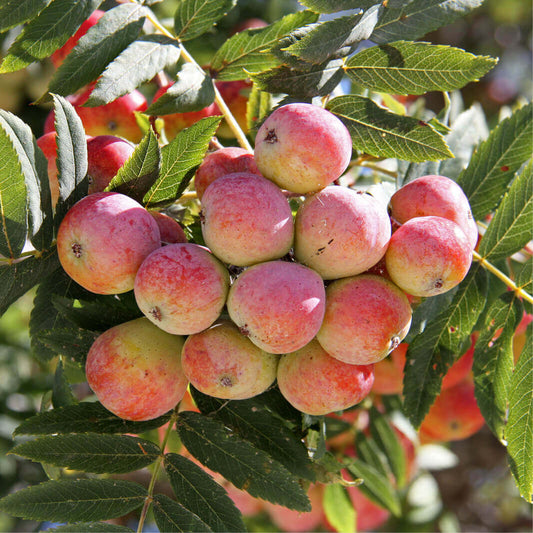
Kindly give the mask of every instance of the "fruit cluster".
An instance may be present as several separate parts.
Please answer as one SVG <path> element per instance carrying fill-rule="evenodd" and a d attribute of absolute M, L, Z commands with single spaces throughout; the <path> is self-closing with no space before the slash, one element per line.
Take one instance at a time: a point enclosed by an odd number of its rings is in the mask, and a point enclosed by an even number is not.
<path fill-rule="evenodd" d="M 246 399 L 265 391 L 276 379 L 281 392 L 293 406 L 305 413 L 319 415 L 342 410 L 358 403 L 370 392 L 374 379 L 373 367 L 399 345 L 409 331 L 412 313 L 410 299 L 440 294 L 459 284 L 469 269 L 478 234 L 466 197 L 456 183 L 443 176 L 426 176 L 410 182 L 392 195 L 389 214 L 386 204 L 364 192 L 334 183 L 348 167 L 352 154 L 351 136 L 342 122 L 328 110 L 310 104 L 296 103 L 276 108 L 257 131 L 254 154 L 239 148 L 222 148 L 207 155 L 196 173 L 195 186 L 201 205 L 201 228 L 206 247 L 187 241 L 177 222 L 150 212 L 131 198 L 115 192 L 96 192 L 79 201 L 65 216 L 58 231 L 58 254 L 64 270 L 83 287 L 98 294 L 118 294 L 132 290 L 144 318 L 116 326 L 100 335 L 88 353 L 86 368 L 88 382 L 103 405 L 122 418 L 140 421 L 162 415 L 182 399 L 189 381 L 204 394 L 227 399 Z M 288 197 L 301 199 L 294 216 Z M 162 228 L 163 221 L 174 225 L 170 233 Z"/>

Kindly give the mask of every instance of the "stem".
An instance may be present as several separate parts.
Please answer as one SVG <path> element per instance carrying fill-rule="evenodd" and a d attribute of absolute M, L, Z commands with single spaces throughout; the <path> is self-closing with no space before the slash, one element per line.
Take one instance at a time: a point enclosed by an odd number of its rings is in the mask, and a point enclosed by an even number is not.
<path fill-rule="evenodd" d="M 161 452 L 155 464 L 151 479 L 148 488 L 148 494 L 144 502 L 143 508 L 140 516 L 137 531 L 137 533 L 141 533 L 143 528 L 150 505 L 153 499 L 153 494 L 155 486 L 161 467 L 164 456 L 164 451 L 171 431 L 178 417 L 178 411 L 179 403 L 173 412 L 163 439 L 160 446 Z"/>
<path fill-rule="evenodd" d="M 361 167 L 370 169 L 384 174 L 394 179 L 394 180 L 398 177 L 398 173 L 397 172 L 388 170 L 381 167 L 370 162 L 366 162 L 368 163 L 364 163 L 357 165 Z"/>
<path fill-rule="evenodd" d="M 217 89 L 215 84 L 213 82 L 213 86 L 215 91 L 215 100 L 226 121 L 236 137 L 241 147 L 253 153 L 253 150 L 245 135 Z M 194 64 L 199 69 L 203 71 L 194 58 L 189 53 L 178 38 L 167 30 L 157 19 L 151 11 L 147 16 L 147 18 L 153 25 L 153 26 L 165 36 L 174 40 L 179 44 L 180 51 L 182 56 L 185 61 Z M 137 3 L 137 0 L 130 0 L 131 3 Z"/>
<path fill-rule="evenodd" d="M 479 262 L 484 268 L 493 274 L 502 281 L 512 290 L 520 297 L 533 305 L 533 296 L 532 296 L 521 288 L 516 285 L 515 282 L 491 263 L 482 257 L 479 253 L 474 250 L 473 255 L 474 260 Z"/>

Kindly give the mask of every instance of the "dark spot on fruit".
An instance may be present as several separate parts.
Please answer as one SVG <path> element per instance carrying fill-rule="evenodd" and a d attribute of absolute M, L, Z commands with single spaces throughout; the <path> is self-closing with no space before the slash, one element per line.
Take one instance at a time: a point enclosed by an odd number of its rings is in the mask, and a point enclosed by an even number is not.
<path fill-rule="evenodd" d="M 322 247 L 318 249 L 315 255 L 320 255 L 325 249 L 325 247 Z"/>
<path fill-rule="evenodd" d="M 81 244 L 77 243 L 73 243 L 71 246 L 72 251 L 74 255 L 76 258 L 80 258 L 82 254 L 82 248 Z"/>
<path fill-rule="evenodd" d="M 201 210 L 199 214 L 199 219 L 202 224 L 205 222 L 205 217 L 204 210 Z"/>
<path fill-rule="evenodd" d="M 335 240 L 333 238 L 329 240 L 327 244 L 329 245 Z"/>
<path fill-rule="evenodd" d="M 118 129 L 118 124 L 114 121 L 109 121 L 108 124 L 108 129 L 111 131 L 116 131 L 114 130 Z"/>
<path fill-rule="evenodd" d="M 443 280 L 439 278 L 440 279 L 435 280 L 434 284 L 434 288 L 439 289 L 443 287 Z"/>
<path fill-rule="evenodd" d="M 247 324 L 245 324 L 241 327 L 239 327 L 239 330 L 241 334 L 247 337 L 249 336 L 250 332 L 249 332 Z"/>
<path fill-rule="evenodd" d="M 267 131 L 267 135 L 265 137 L 265 142 L 273 144 L 279 141 L 278 140 L 276 133 L 274 129 L 272 129 Z"/>
<path fill-rule="evenodd" d="M 162 314 L 160 308 L 156 306 L 155 306 L 149 310 L 150 315 L 156 320 L 159 321 L 163 320 L 162 319 Z"/>
<path fill-rule="evenodd" d="M 220 380 L 220 384 L 225 387 L 229 387 L 233 386 L 233 382 L 230 376 L 223 376 Z"/>
<path fill-rule="evenodd" d="M 421 126 L 428 126 L 427 122 L 420 120 L 419 119 L 418 124 Z"/>

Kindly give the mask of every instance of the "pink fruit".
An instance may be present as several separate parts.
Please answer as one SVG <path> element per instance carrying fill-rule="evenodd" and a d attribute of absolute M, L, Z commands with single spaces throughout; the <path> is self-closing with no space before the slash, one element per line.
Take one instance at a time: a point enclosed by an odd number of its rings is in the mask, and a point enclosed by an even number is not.
<path fill-rule="evenodd" d="M 374 375 L 375 377 L 372 392 L 385 395 L 394 394 L 402 394 L 403 388 L 404 370 L 408 345 L 407 343 L 401 343 L 390 353 L 388 357 L 380 361 L 374 365 Z"/>
<path fill-rule="evenodd" d="M 374 380 L 373 365 L 358 365 L 345 363 L 328 355 L 316 340 L 312 340 L 305 346 L 295 352 L 282 356 L 279 363 L 277 377 L 279 389 L 288 402 L 300 411 L 312 415 L 322 415 L 346 409 L 358 403 L 369 394 Z"/>
<path fill-rule="evenodd" d="M 442 381 L 441 390 L 449 388 L 466 379 L 470 379 L 473 380 L 472 370 L 475 347 L 478 334 L 476 333 L 471 336 L 471 344 L 467 351 L 456 359 L 454 363 L 450 367 L 444 376 Z"/>
<path fill-rule="evenodd" d="M 324 315 L 325 293 L 323 282 L 318 274 L 303 265 L 281 261 L 272 261 L 255 265 L 245 270 L 232 285 L 228 297 L 227 306 L 230 316 L 244 335 L 248 336 L 253 343 L 269 353 L 289 353 L 297 350 L 312 340 L 320 327 Z"/>
<path fill-rule="evenodd" d="M 215 180 L 227 174 L 242 172 L 251 173 L 260 175 L 255 162 L 253 154 L 242 148 L 238 147 L 226 147 L 207 154 L 196 172 L 194 180 L 195 189 L 198 197 L 201 200 L 206 188 Z"/>
<path fill-rule="evenodd" d="M 326 308 L 323 323 L 317 335 L 317 339 L 327 353 L 341 361 L 352 364 L 366 364 L 375 363 L 385 358 L 403 339 L 409 331 L 412 313 L 408 299 L 400 289 L 389 281 L 378 276 L 365 274 L 333 281 L 326 289 Z"/>
<path fill-rule="evenodd" d="M 258 131 L 255 141 L 255 161 L 262 175 L 276 183 L 279 187 L 298 193 L 304 194 L 318 191 L 340 177 L 350 162 L 352 151 L 352 143 L 350 135 L 346 127 L 335 115 L 320 107 L 304 103 L 295 103 L 279 107 L 267 118 Z"/>
<path fill-rule="evenodd" d="M 348 487 L 347 490 L 355 510 L 357 514 L 356 519 L 356 531 L 363 532 L 376 530 L 386 522 L 390 514 L 387 510 L 377 505 L 371 500 L 357 487 L 353 486 L 354 487 Z"/>
<path fill-rule="evenodd" d="M 187 242 L 187 238 L 183 229 L 178 222 L 171 217 L 160 212 L 154 211 L 149 211 L 152 216 L 155 220 L 160 230 L 161 240 L 162 245 L 177 243 L 183 243 Z"/>
<path fill-rule="evenodd" d="M 236 80 L 234 81 L 220 81 L 216 82 L 216 86 L 220 94 L 242 131 L 246 134 L 248 133 L 247 114 L 247 106 L 250 92 L 253 84 L 248 80 Z M 236 138 L 232 130 L 224 119 L 217 130 L 217 135 L 224 138 Z"/>
<path fill-rule="evenodd" d="M 219 398 L 236 400 L 250 398 L 267 390 L 275 380 L 279 356 L 265 352 L 256 346 L 247 338 L 241 334 L 237 326 L 229 321 L 220 321 L 206 330 L 189 336 L 186 341 L 181 354 L 183 370 L 192 385 L 202 393 Z"/>
<path fill-rule="evenodd" d="M 391 226 L 386 206 L 372 196 L 341 186 L 329 186 L 306 199 L 297 212 L 295 223 L 295 255 L 298 260 L 317 271 L 324 279 L 335 279 L 360 274 L 376 264 L 384 256 L 391 234 Z"/>
<path fill-rule="evenodd" d="M 390 201 L 391 215 L 395 221 L 402 224 L 415 217 L 428 216 L 439 216 L 450 220 L 458 224 L 468 238 L 472 249 L 476 246 L 478 235 L 477 225 L 472 215 L 468 199 L 459 185 L 454 181 L 444 176 L 436 175 L 427 175 L 416 179 L 404 185 L 392 196 Z"/>
<path fill-rule="evenodd" d="M 77 202 L 67 213 L 60 225 L 57 237 L 57 249 L 60 262 L 67 274 L 86 289 L 99 294 L 109 294 L 122 293 L 133 289 L 136 273 L 144 259 L 152 252 L 160 246 L 160 233 L 155 221 L 144 207 L 134 200 L 122 194 L 111 192 L 103 192 L 90 195 Z"/>
<path fill-rule="evenodd" d="M 386 267 L 390 277 L 398 286 L 411 295 L 424 297 L 437 295 L 446 292 L 454 287 L 464 279 L 470 267 L 472 260 L 472 248 L 465 234 L 456 223 L 444 218 L 435 216 L 416 217 L 409 220 L 393 233 L 385 257 Z"/>
<path fill-rule="evenodd" d="M 204 247 L 191 243 L 180 243 L 166 245 L 156 250 L 145 259 L 138 271 L 134 288 L 136 301 L 140 309 L 152 322 L 165 331 L 175 334 L 186 335 L 197 333 L 209 327 L 219 316 L 225 303 L 229 285 L 229 275 L 224 266 Z"/>
<path fill-rule="evenodd" d="M 224 176 L 214 181 L 206 190 L 202 198 L 202 233 L 206 244 L 221 261 L 238 266 L 246 266 L 282 257 L 288 253 L 292 245 L 294 225 L 290 205 L 280 189 L 270 181 L 255 174 L 241 172 Z"/>
<path fill-rule="evenodd" d="M 183 338 L 166 333 L 152 324 L 146 318 L 140 318 L 116 326 L 104 332 L 95 340 L 88 353 L 86 363 L 86 372 L 88 383 L 101 403 L 109 410 L 120 417 L 129 420 L 139 421 L 152 419 L 162 415 L 174 407 L 184 396 L 188 383 L 182 371 L 179 354 L 183 344 Z"/>

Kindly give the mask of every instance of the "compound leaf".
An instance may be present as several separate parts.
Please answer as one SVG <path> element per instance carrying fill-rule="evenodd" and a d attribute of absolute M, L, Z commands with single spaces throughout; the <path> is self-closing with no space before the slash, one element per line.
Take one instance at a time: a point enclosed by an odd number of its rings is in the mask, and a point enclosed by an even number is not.
<path fill-rule="evenodd" d="M 3 32 L 18 25 L 26 22 L 33 18 L 49 4 L 52 0 L 4 0 L 0 6 L 0 32 Z"/>
<path fill-rule="evenodd" d="M 158 494 L 154 496 L 152 504 L 155 521 L 160 531 L 169 532 L 181 532 L 185 533 L 202 532 L 200 533 L 214 531 L 197 516 L 179 503 L 162 494 Z"/>
<path fill-rule="evenodd" d="M 73 326 L 64 328 L 57 327 L 50 329 L 40 331 L 35 334 L 37 341 L 56 355 L 61 355 L 67 358 L 71 361 L 81 366 L 84 366 L 87 354 L 90 348 L 100 333 Z"/>
<path fill-rule="evenodd" d="M 130 532 L 134 531 L 124 526 L 120 526 L 115 524 L 111 524 L 106 522 L 77 522 L 79 523 L 68 524 L 60 526 L 56 528 L 50 529 L 48 531 L 67 533 L 85 533 L 93 531 L 100 533 L 113 533 Z"/>
<path fill-rule="evenodd" d="M 318 13 L 333 13 L 345 10 L 354 9 L 365 9 L 370 7 L 377 3 L 377 0 L 300 0 L 300 3 L 306 7 Z"/>

